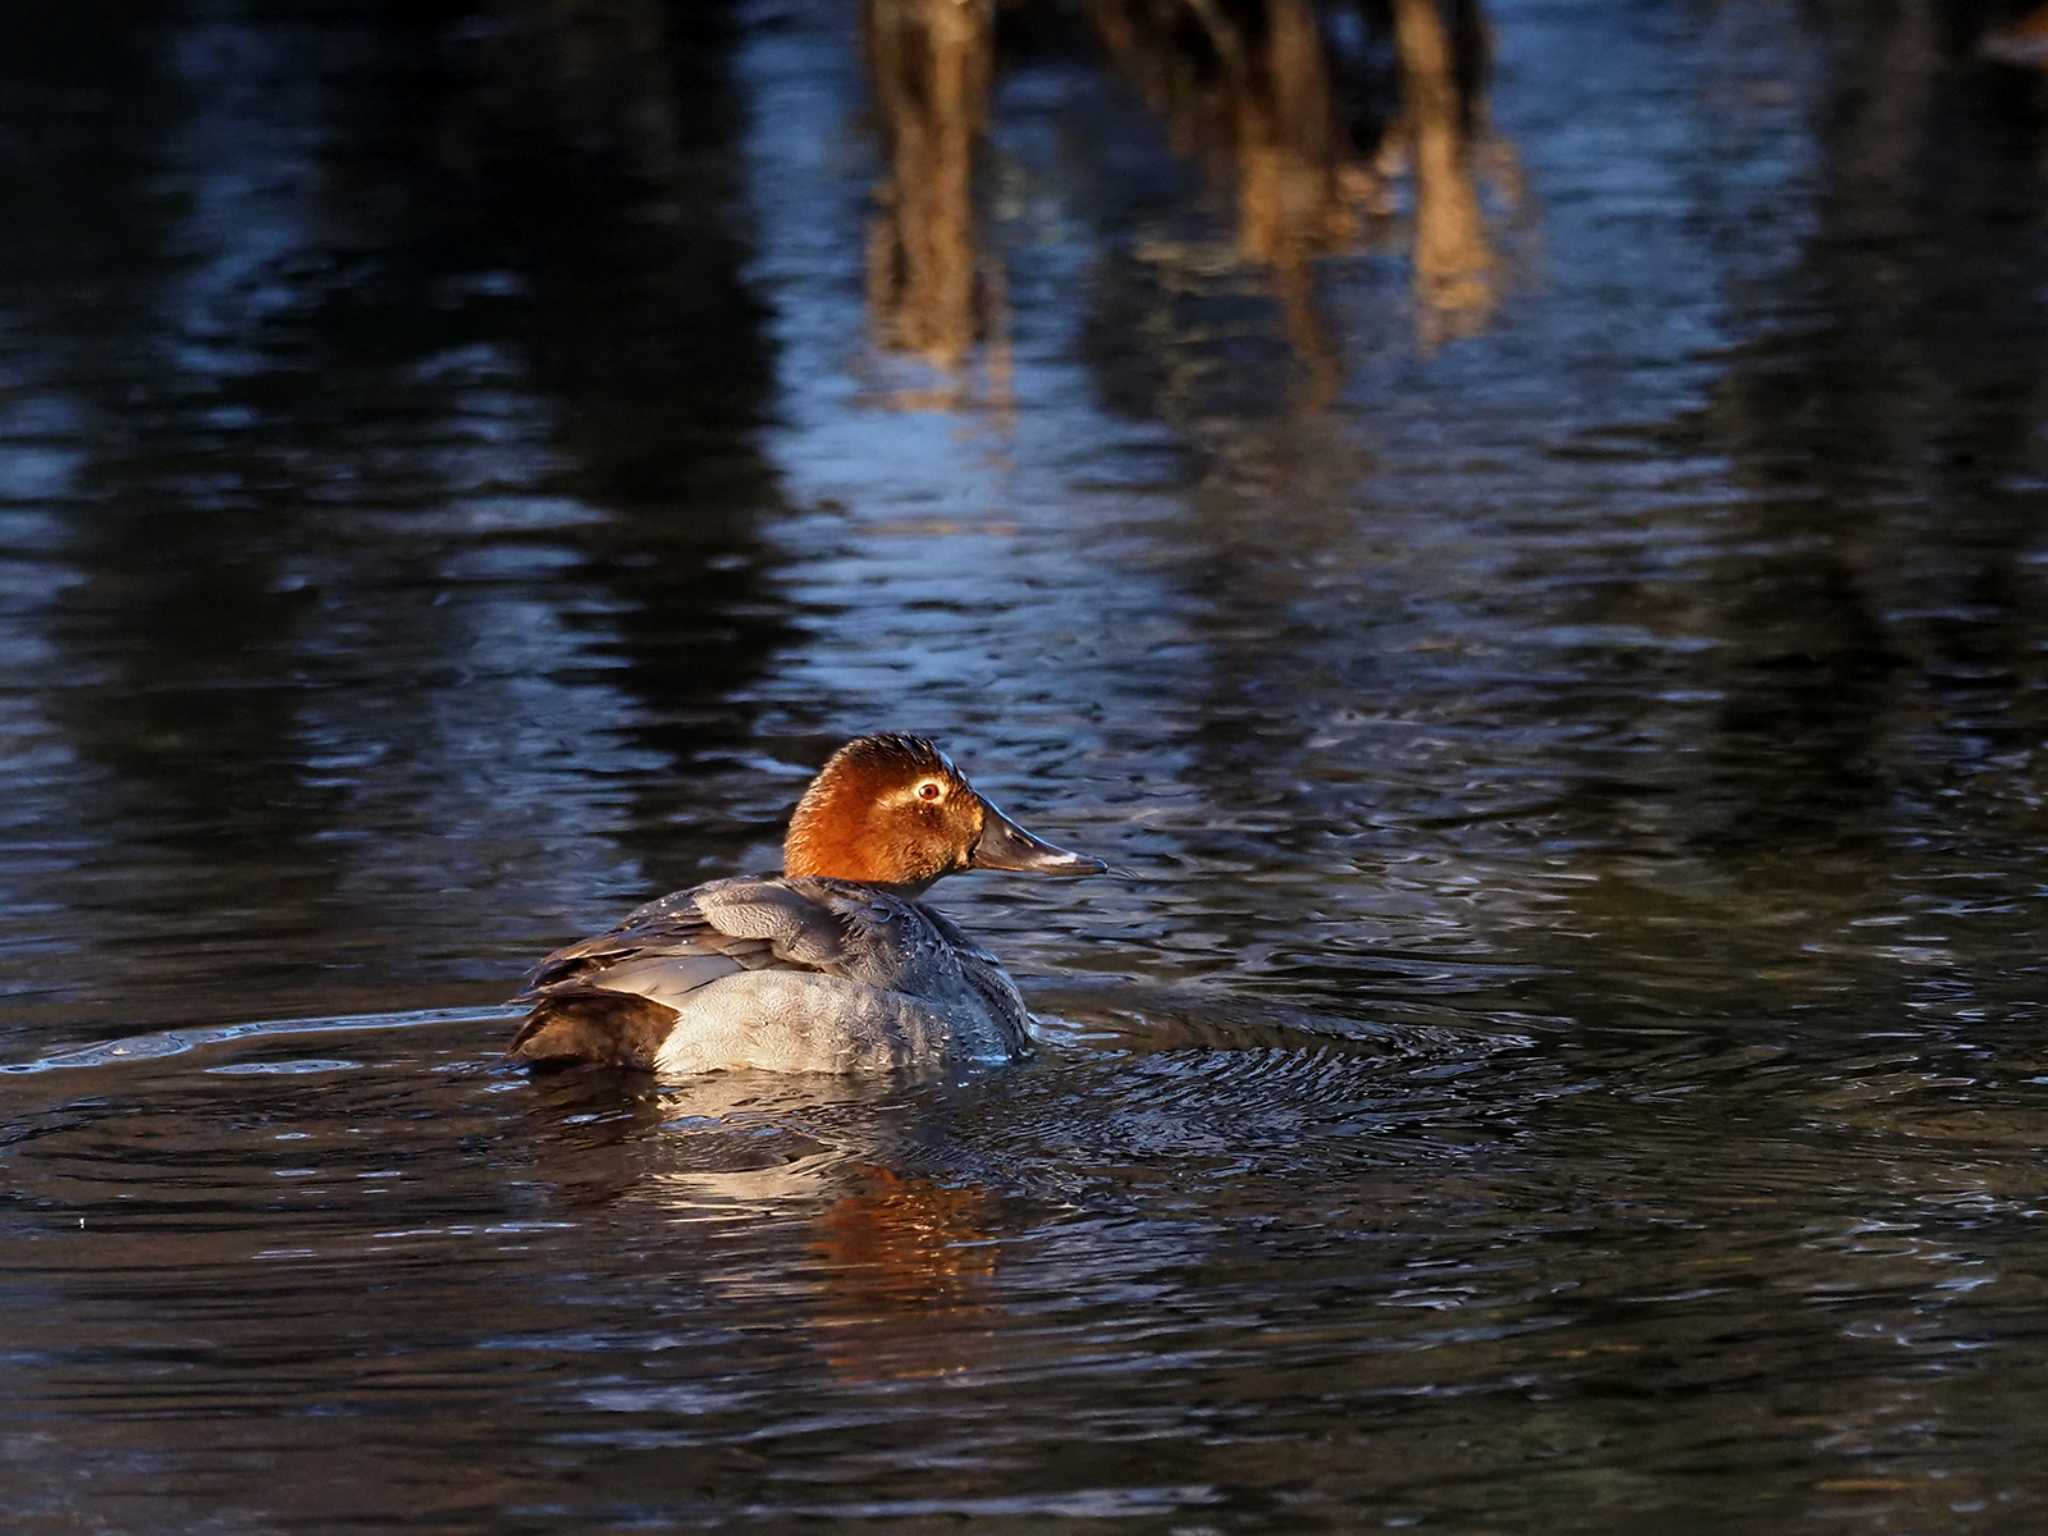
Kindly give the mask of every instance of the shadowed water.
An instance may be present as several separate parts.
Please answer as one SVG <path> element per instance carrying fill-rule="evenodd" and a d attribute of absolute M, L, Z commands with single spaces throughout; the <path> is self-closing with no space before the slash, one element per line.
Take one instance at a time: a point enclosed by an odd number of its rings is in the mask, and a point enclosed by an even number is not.
<path fill-rule="evenodd" d="M 1467 145 L 1330 165 L 1295 96 L 1182 71 L 1130 8 L 1011 8 L 994 34 L 927 35 L 883 10 L 772 4 L 165 4 L 37 8 L 0 73 L 0 1075 L 0 1494 L 12 1531 L 567 1530 L 844 1526 L 881 1530 L 2025 1530 L 2048 1517 L 2039 1427 L 2048 1413 L 2048 477 L 2043 84 L 1973 53 L 1993 9 L 1493 4 L 1491 81 Z M 1041 1016 L 1041 1050 L 1012 1071 L 906 1082 L 508 1072 L 504 997 L 536 956 L 670 887 L 774 863 L 787 807 L 833 744 L 870 727 L 929 730 L 1025 824 L 1126 872 L 1094 882 L 947 881 L 934 900 L 1002 954 Z M 1389 44 L 1338 14 L 1304 34 L 1281 0 L 1244 79 L 1387 91 Z"/>

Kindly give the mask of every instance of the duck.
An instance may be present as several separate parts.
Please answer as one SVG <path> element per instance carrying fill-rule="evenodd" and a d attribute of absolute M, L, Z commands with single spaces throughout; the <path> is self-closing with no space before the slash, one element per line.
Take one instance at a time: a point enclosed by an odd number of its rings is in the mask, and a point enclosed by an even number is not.
<path fill-rule="evenodd" d="M 649 901 L 608 930 L 557 949 L 534 966 L 513 1001 L 530 1009 L 508 1048 L 514 1062 L 540 1069 L 586 1063 L 643 1070 L 671 1079 L 724 1070 L 843 1074 L 1016 1058 L 1030 1052 L 1029 1011 L 998 958 L 922 898 L 936 880 L 973 869 L 1069 877 L 1104 873 L 1104 861 L 1064 849 L 1028 831 L 977 790 L 951 757 L 925 736 L 888 732 L 859 736 L 834 751 L 804 791 L 788 822 L 781 873 L 717 879 Z"/>

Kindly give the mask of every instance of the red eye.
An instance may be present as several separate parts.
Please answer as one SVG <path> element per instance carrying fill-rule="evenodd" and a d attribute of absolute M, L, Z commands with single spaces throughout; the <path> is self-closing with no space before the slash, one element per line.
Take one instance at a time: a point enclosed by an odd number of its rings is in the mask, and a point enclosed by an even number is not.
<path fill-rule="evenodd" d="M 926 781 L 919 786 L 918 793 L 923 800 L 933 801 L 939 798 L 942 792 L 940 787 L 936 782 Z"/>

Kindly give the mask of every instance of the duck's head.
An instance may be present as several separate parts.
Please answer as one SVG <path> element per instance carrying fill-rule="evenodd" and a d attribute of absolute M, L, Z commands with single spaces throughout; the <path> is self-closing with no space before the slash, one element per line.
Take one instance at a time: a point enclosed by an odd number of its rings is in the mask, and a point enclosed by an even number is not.
<path fill-rule="evenodd" d="M 1104 872 L 1104 862 L 1061 849 L 1026 831 L 976 790 L 947 755 L 926 738 L 892 733 L 858 737 L 835 752 L 806 790 L 792 816 L 783 850 L 787 875 L 838 878 L 920 889 L 945 874 L 971 869 L 1011 870 L 1053 875 L 1080 875 Z"/>

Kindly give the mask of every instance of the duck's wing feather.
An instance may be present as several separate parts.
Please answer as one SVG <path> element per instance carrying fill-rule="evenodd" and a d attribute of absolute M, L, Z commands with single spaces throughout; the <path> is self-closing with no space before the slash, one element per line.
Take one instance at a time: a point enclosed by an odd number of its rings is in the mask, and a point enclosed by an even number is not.
<path fill-rule="evenodd" d="M 615 927 L 552 952 L 526 976 L 518 1001 L 576 985 L 611 985 L 628 979 L 621 971 L 643 974 L 654 965 L 668 965 L 687 975 L 692 961 L 709 961 L 704 980 L 742 970 L 777 968 L 831 970 L 846 946 L 848 933 L 838 914 L 816 893 L 776 878 L 738 878 L 673 893 L 634 911 Z"/>
<path fill-rule="evenodd" d="M 617 927 L 558 949 L 528 973 L 516 1001 L 526 1001 L 568 987 L 619 987 L 639 992 L 631 982 L 665 968 L 679 981 L 700 972 L 698 985 L 734 971 L 817 971 L 875 981 L 890 956 L 912 956 L 935 938 L 927 914 L 914 903 L 851 881 L 741 877 L 667 895 L 632 912 Z"/>

